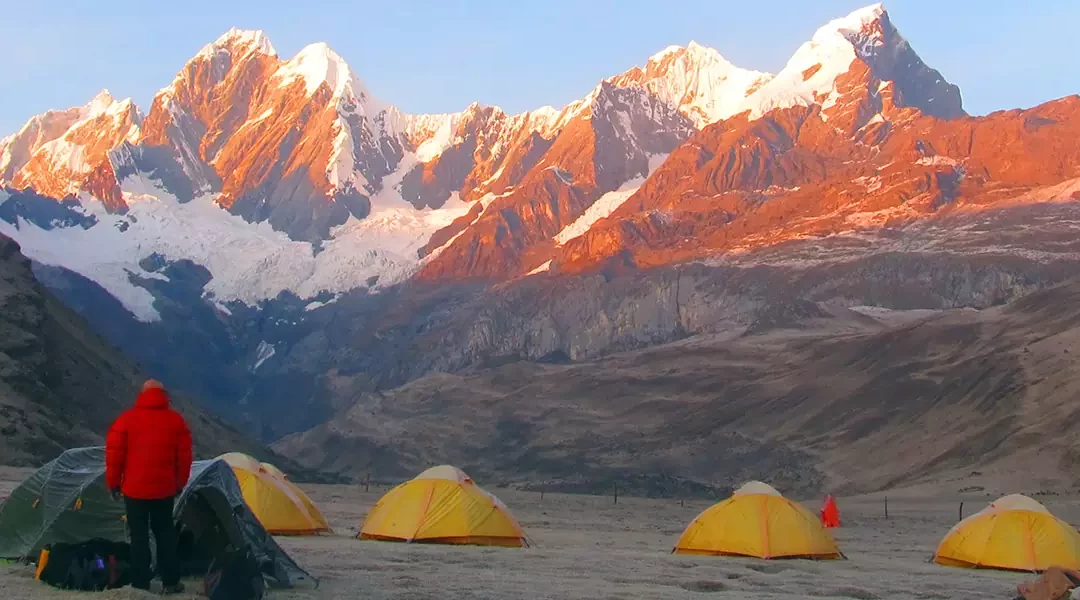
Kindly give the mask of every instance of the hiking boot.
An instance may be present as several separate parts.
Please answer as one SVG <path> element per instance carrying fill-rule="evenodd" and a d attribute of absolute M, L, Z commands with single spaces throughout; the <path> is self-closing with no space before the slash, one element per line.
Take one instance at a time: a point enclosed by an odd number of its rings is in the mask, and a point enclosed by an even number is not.
<path fill-rule="evenodd" d="M 162 591 L 162 595 L 171 595 L 180 594 L 185 591 L 185 586 L 180 582 L 175 583 L 177 584 L 163 586 Z"/>

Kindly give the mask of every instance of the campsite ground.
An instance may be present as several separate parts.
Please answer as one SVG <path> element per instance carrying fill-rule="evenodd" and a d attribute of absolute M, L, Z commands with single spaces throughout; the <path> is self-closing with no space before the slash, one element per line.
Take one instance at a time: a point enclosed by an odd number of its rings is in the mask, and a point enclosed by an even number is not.
<path fill-rule="evenodd" d="M 836 534 L 848 561 L 766 561 L 670 555 L 670 549 L 685 525 L 707 506 L 707 502 L 620 498 L 616 506 L 609 497 L 534 494 L 494 489 L 520 520 L 535 547 L 527 549 L 498 549 L 409 545 L 353 540 L 366 511 L 385 489 L 364 492 L 361 486 L 304 486 L 324 511 L 338 535 L 309 538 L 279 538 L 280 543 L 322 583 L 319 589 L 270 593 L 270 600 L 322 598 L 481 599 L 543 598 L 610 599 L 774 599 L 785 598 L 884 599 L 1012 599 L 1017 583 L 1031 579 L 1030 575 L 948 568 L 926 563 L 942 535 L 956 522 L 961 499 L 969 515 L 994 498 L 984 494 L 930 497 L 923 491 L 889 495 L 889 520 L 884 518 L 884 501 L 880 495 L 839 500 L 844 525 Z M 29 568 L 0 567 L 0 598 L 78 598 L 86 595 L 59 592 L 33 581 Z M 1061 497 L 1038 497 L 1055 514 L 1073 523 L 1080 521 L 1080 503 Z M 0 497 L 5 496 L 25 472 L 0 467 Z M 113 600 L 145 597 L 128 589 L 95 596 Z"/>

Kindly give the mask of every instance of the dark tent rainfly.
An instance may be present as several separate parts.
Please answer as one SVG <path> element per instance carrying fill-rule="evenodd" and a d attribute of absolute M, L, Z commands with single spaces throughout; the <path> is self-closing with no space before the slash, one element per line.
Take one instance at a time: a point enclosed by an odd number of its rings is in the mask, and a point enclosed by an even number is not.
<path fill-rule="evenodd" d="M 127 541 L 124 504 L 112 500 L 104 484 L 105 454 L 103 446 L 69 450 L 36 471 L 15 489 L 0 507 L 0 559 L 35 559 L 44 546 L 60 542 L 72 543 L 98 538 L 114 541 Z M 276 587 L 291 587 L 302 582 L 318 583 L 308 573 L 298 566 L 267 532 L 244 503 L 240 487 L 230 466 L 225 461 L 217 459 L 193 462 L 189 481 L 175 505 L 174 518 L 180 531 L 181 557 L 202 564 L 223 545 L 249 546 L 261 565 L 270 585 Z"/>

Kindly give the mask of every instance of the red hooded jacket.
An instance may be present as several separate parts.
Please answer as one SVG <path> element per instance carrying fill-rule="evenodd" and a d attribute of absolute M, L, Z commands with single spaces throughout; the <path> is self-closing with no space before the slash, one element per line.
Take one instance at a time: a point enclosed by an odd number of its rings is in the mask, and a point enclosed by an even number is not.
<path fill-rule="evenodd" d="M 178 495 L 188 482 L 192 460 L 192 441 L 190 431 L 183 417 L 169 407 L 169 397 L 165 390 L 151 387 L 138 394 L 134 407 L 120 415 L 109 430 L 106 440 L 106 485 L 111 490 L 120 490 L 125 497 L 148 500 L 162 499 Z"/>

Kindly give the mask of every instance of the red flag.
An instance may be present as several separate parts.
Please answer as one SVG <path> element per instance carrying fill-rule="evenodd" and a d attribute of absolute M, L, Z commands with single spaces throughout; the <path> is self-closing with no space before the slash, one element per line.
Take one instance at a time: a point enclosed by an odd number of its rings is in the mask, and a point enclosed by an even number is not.
<path fill-rule="evenodd" d="M 831 494 L 826 496 L 823 506 L 820 512 L 823 525 L 828 528 L 840 527 L 840 517 L 838 508 L 832 495 Z"/>

